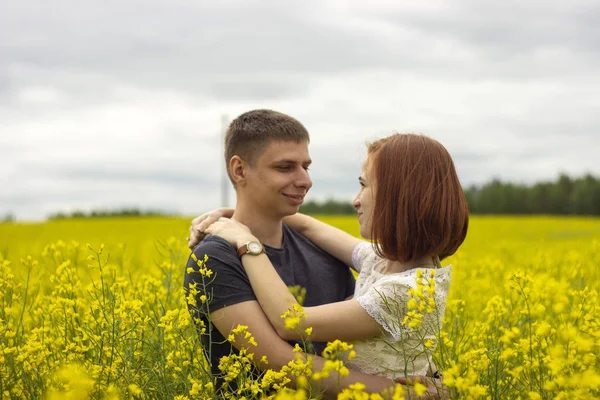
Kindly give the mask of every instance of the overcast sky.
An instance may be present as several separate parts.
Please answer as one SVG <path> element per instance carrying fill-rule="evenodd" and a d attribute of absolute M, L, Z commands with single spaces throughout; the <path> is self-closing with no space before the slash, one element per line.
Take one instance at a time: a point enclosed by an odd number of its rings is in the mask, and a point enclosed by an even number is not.
<path fill-rule="evenodd" d="M 252 108 L 270 108 L 292 115 L 305 124 L 311 134 L 312 174 L 314 185 L 308 199 L 350 199 L 358 189 L 357 180 L 366 141 L 395 131 L 420 132 L 440 140 L 452 153 L 463 185 L 480 184 L 495 178 L 526 183 L 555 179 L 561 171 L 574 176 L 600 173 L 600 3 L 596 0 L 484 1 L 478 0 L 428 1 L 289 1 L 109 0 L 93 2 L 78 0 L 1 0 L 0 11 L 0 214 L 13 213 L 20 220 L 42 219 L 51 212 L 128 207 L 165 210 L 192 215 L 220 205 L 222 115 L 232 118 Z"/>

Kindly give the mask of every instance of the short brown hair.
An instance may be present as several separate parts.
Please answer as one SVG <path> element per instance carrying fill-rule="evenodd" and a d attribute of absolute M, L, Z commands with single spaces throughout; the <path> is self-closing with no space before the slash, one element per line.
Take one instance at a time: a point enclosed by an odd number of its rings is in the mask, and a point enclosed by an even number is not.
<path fill-rule="evenodd" d="M 454 254 L 466 237 L 468 226 L 468 209 L 466 199 L 460 183 L 451 157 L 445 147 L 435 140 L 425 136 L 416 134 L 396 134 L 372 143 L 368 146 L 368 158 L 371 178 L 375 185 L 375 200 L 372 219 L 372 238 L 376 244 L 376 251 L 380 256 L 394 261 L 407 262 L 429 255 L 437 255 L 441 259 Z"/>
<path fill-rule="evenodd" d="M 237 155 L 253 166 L 264 150 L 273 140 L 292 141 L 297 143 L 304 142 L 309 143 L 309 134 L 306 128 L 297 120 L 285 114 L 276 111 L 265 109 L 259 109 L 246 112 L 234 119 L 230 124 L 226 132 L 225 139 L 225 149 L 224 153 L 226 166 L 230 180 L 233 182 L 229 168 L 229 162 L 234 155 Z"/>

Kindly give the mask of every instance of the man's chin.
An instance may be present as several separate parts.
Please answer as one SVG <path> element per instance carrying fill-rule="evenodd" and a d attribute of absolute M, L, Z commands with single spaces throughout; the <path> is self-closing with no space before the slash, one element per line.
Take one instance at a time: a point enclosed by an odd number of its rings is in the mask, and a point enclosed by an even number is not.
<path fill-rule="evenodd" d="M 289 205 L 284 209 L 286 210 L 281 210 L 281 212 L 282 218 L 293 215 L 299 212 L 300 207 L 299 205 L 297 206 Z"/>
<path fill-rule="evenodd" d="M 300 206 L 296 206 L 294 207 L 290 207 L 286 214 L 288 214 L 285 216 L 293 215 L 299 212 Z"/>

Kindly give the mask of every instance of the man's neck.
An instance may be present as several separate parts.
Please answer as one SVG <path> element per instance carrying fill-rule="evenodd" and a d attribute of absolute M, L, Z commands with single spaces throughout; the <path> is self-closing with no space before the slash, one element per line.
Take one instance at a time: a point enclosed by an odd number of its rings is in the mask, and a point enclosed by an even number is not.
<path fill-rule="evenodd" d="M 235 209 L 232 219 L 240 222 L 247 226 L 260 242 L 268 246 L 276 248 L 282 247 L 283 241 L 283 236 L 282 219 L 278 219 L 261 214 L 259 210 L 251 209 L 238 202 Z"/>

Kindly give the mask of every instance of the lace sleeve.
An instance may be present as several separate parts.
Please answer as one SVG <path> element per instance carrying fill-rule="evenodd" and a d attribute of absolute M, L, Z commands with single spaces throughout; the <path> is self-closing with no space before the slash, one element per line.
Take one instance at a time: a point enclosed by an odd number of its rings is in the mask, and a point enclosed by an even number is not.
<path fill-rule="evenodd" d="M 368 249 L 371 245 L 369 242 L 361 241 L 355 247 L 352 254 L 352 263 L 354 268 L 357 272 L 361 272 L 362 266 L 368 254 Z"/>
<path fill-rule="evenodd" d="M 407 312 L 407 308 L 409 284 L 399 279 L 384 279 L 377 282 L 363 295 L 356 298 L 359 303 L 372 318 L 390 335 L 393 340 L 399 340 L 401 334 L 402 324 Z"/>

